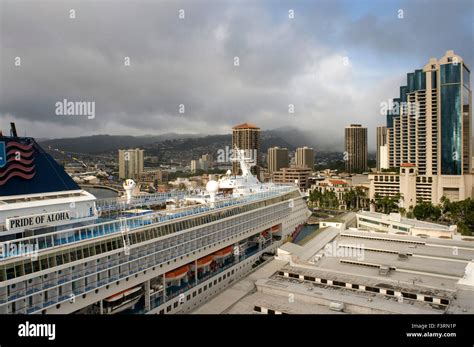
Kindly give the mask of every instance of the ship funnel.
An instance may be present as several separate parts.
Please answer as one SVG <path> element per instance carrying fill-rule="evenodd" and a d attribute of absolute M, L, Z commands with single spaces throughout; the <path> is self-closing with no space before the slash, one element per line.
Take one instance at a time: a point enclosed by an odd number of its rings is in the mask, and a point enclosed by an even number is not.
<path fill-rule="evenodd" d="M 16 126 L 14 122 L 11 122 L 10 125 L 10 136 L 13 137 L 17 137 L 17 133 Z"/>

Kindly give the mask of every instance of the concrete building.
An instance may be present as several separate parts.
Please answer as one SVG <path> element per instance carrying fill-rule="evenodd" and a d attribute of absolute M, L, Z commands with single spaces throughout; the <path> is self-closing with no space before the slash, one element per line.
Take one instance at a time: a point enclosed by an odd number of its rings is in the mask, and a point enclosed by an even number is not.
<path fill-rule="evenodd" d="M 288 149 L 286 148 L 273 147 L 268 149 L 267 157 L 268 173 L 272 173 L 286 167 L 289 167 L 289 156 Z"/>
<path fill-rule="evenodd" d="M 200 159 L 195 160 L 191 160 L 190 166 L 191 172 L 196 172 L 197 170 L 201 170 L 207 172 L 208 170 L 213 168 L 213 159 L 212 155 L 208 154 L 203 154 Z"/>
<path fill-rule="evenodd" d="M 213 159 L 212 154 L 203 154 L 201 157 L 202 160 L 206 162 L 207 162 L 207 167 L 210 169 L 214 167 L 214 157 Z"/>
<path fill-rule="evenodd" d="M 201 158 L 198 161 L 198 165 L 200 170 L 202 170 L 206 172 L 210 169 L 210 162 L 208 160 Z"/>
<path fill-rule="evenodd" d="M 317 190 L 323 194 L 328 191 L 331 191 L 335 193 L 339 201 L 339 209 L 346 209 L 346 204 L 343 196 L 353 188 L 345 180 L 337 179 L 326 178 L 326 179 L 318 181 L 313 185 L 311 186 L 311 190 Z"/>
<path fill-rule="evenodd" d="M 380 126 L 376 128 L 376 159 L 377 171 L 381 171 L 383 169 L 389 168 L 388 148 L 387 141 L 387 130 L 386 126 Z"/>
<path fill-rule="evenodd" d="M 426 222 L 402 217 L 399 213 L 393 213 L 387 214 L 372 212 L 362 211 L 356 214 L 357 222 L 357 228 L 360 230 L 380 232 L 384 232 L 390 234 L 397 234 L 424 237 L 430 237 L 448 239 L 453 239 L 457 233 L 457 225 L 452 225 L 448 226 L 435 223 Z"/>
<path fill-rule="evenodd" d="M 345 128 L 345 150 L 344 157 L 346 169 L 346 172 L 352 173 L 355 172 L 363 172 L 367 170 L 367 158 L 368 154 L 367 139 L 367 128 L 363 127 L 359 124 L 351 124 L 350 126 Z"/>
<path fill-rule="evenodd" d="M 144 171 L 144 150 L 136 148 L 138 149 L 118 150 L 119 162 L 119 179 L 125 179 L 132 178 Z"/>
<path fill-rule="evenodd" d="M 147 183 L 154 186 L 155 188 L 160 184 L 167 183 L 168 181 L 168 172 L 160 169 L 155 169 L 157 170 L 147 170 L 140 173 L 135 176 L 138 182 L 143 183 Z"/>
<path fill-rule="evenodd" d="M 306 147 L 301 147 L 296 149 L 295 156 L 295 162 L 296 166 L 301 167 L 305 167 L 309 168 L 313 170 L 314 168 L 314 152 L 313 148 L 311 148 L 304 146 Z"/>
<path fill-rule="evenodd" d="M 451 200 L 458 201 L 474 196 L 473 188 L 471 131 L 472 117 L 472 96 L 470 86 L 470 70 L 460 56 L 451 51 L 447 51 L 444 57 L 439 60 L 432 58 L 423 68 L 407 74 L 407 85 L 400 87 L 400 97 L 393 100 L 387 111 L 387 141 L 389 152 L 389 167 L 400 167 L 404 164 L 414 165 L 415 183 L 416 199 L 420 198 L 438 204 L 442 196 L 446 196 Z M 404 186 L 399 186 L 399 192 L 405 196 L 410 193 L 408 186 L 413 190 L 413 179 L 409 179 Z M 372 176 L 371 186 L 377 185 L 375 178 L 381 176 L 376 174 Z M 372 191 L 378 190 L 374 187 Z"/>
<path fill-rule="evenodd" d="M 242 123 L 244 124 L 237 125 L 233 127 L 232 142 L 232 150 L 236 147 L 241 150 L 245 150 L 247 155 L 253 158 L 256 162 L 256 166 L 252 168 L 253 173 L 259 177 L 259 168 L 261 164 L 260 159 L 260 128 L 253 124 L 249 123 Z M 239 164 L 235 161 L 233 164 L 233 173 L 238 174 L 240 170 Z"/>
<path fill-rule="evenodd" d="M 293 184 L 297 181 L 300 189 L 304 191 L 309 188 L 308 182 L 309 178 L 313 171 L 309 168 L 303 167 L 292 167 L 290 168 L 282 168 L 281 170 L 273 172 L 272 177 L 273 182 L 278 183 L 293 183 Z"/>
<path fill-rule="evenodd" d="M 199 160 L 191 160 L 190 166 L 191 172 L 195 173 L 199 168 Z"/>

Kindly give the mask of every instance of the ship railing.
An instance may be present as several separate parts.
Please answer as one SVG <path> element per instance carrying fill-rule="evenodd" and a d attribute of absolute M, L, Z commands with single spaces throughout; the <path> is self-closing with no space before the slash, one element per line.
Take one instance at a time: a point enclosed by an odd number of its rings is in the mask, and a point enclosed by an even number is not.
<path fill-rule="evenodd" d="M 159 193 L 152 194 L 141 196 L 137 196 L 132 198 L 130 202 L 120 198 L 116 198 L 100 199 L 96 201 L 96 207 L 98 211 L 103 212 L 111 211 L 116 210 L 121 210 L 137 206 L 156 204 L 165 203 L 169 199 L 182 199 L 186 195 L 184 191 L 177 191 L 179 192 Z"/>
<path fill-rule="evenodd" d="M 124 220 L 126 224 L 128 232 L 132 230 L 173 220 L 189 216 L 239 205 L 266 199 L 296 189 L 292 186 L 282 186 L 280 187 L 271 187 L 267 190 L 240 197 L 223 198 L 212 203 L 201 204 L 195 206 L 178 208 L 151 213 L 133 217 L 121 218 L 116 220 L 99 223 L 32 236 L 0 243 L 0 260 L 3 259 L 17 257 L 35 257 L 42 250 L 106 236 L 109 235 L 122 232 L 124 229 Z"/>

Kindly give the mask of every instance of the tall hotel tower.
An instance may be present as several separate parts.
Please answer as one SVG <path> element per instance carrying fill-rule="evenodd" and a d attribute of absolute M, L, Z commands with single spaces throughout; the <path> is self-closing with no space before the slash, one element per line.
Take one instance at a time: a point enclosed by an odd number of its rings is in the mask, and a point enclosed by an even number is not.
<path fill-rule="evenodd" d="M 252 156 L 252 158 L 256 160 L 256 167 L 252 168 L 253 173 L 259 176 L 260 158 L 259 154 L 260 150 L 260 128 L 252 124 L 248 123 L 244 123 L 233 127 L 232 144 L 233 150 L 236 147 L 241 150 L 245 150 L 246 155 Z M 233 164 L 233 173 L 238 174 L 239 169 L 239 165 L 236 161 Z"/>
<path fill-rule="evenodd" d="M 272 172 L 278 171 L 282 168 L 289 167 L 289 153 L 287 148 L 285 148 L 274 147 L 268 149 L 267 159 L 268 169 L 269 173 L 274 173 Z"/>
<path fill-rule="evenodd" d="M 144 150 L 136 148 L 138 149 L 118 150 L 119 160 L 119 178 L 122 179 L 133 178 L 144 171 Z"/>
<path fill-rule="evenodd" d="M 345 161 L 346 171 L 350 173 L 362 172 L 367 170 L 367 158 L 368 154 L 367 139 L 367 128 L 363 127 L 359 124 L 351 124 L 350 126 L 345 128 L 345 155 L 344 159 Z"/>
<path fill-rule="evenodd" d="M 304 146 L 306 147 L 301 147 L 296 149 L 295 156 L 295 160 L 297 168 L 298 167 L 306 167 L 311 169 L 312 171 L 314 168 L 314 152 L 313 148 L 311 148 Z"/>
<path fill-rule="evenodd" d="M 395 177 L 395 182 L 404 180 L 407 174 L 414 178 L 411 185 L 405 185 L 405 182 L 400 182 L 400 187 L 405 186 L 405 191 L 399 188 L 408 207 L 415 204 L 418 199 L 438 203 L 443 195 L 452 200 L 462 200 L 473 196 L 473 176 L 471 172 L 471 137 L 472 97 L 470 86 L 470 71 L 463 59 L 452 51 L 447 51 L 444 57 L 440 59 L 431 58 L 423 68 L 407 74 L 407 86 L 400 86 L 400 97 L 394 99 L 387 112 L 387 139 L 389 151 L 389 167 L 400 167 L 399 177 Z M 373 175 L 370 194 L 386 195 L 387 190 L 383 183 L 388 179 L 382 175 Z"/>

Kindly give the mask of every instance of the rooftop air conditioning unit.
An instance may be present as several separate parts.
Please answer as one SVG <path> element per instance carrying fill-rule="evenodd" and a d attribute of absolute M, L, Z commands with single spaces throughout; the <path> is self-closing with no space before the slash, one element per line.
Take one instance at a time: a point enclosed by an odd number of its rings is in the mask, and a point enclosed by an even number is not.
<path fill-rule="evenodd" d="M 403 252 L 400 252 L 398 255 L 399 260 L 404 260 L 408 259 L 408 254 Z"/>
<path fill-rule="evenodd" d="M 338 302 L 331 302 L 329 306 L 330 310 L 339 312 L 343 312 L 344 310 L 344 303 Z"/>

